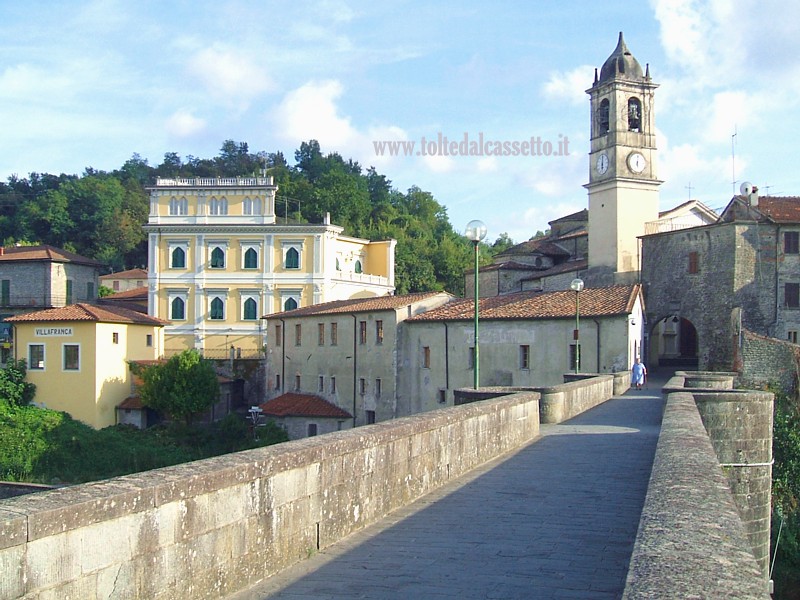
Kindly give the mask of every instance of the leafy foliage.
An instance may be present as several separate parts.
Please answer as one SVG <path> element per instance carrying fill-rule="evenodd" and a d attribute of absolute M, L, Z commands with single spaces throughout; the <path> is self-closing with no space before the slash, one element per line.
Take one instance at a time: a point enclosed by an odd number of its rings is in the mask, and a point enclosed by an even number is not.
<path fill-rule="evenodd" d="M 12 358 L 0 372 L 0 403 L 6 402 L 8 405 L 19 406 L 24 406 L 30 404 L 35 395 L 36 385 L 25 381 L 26 373 L 26 364 L 25 360 L 13 360 Z"/>
<path fill-rule="evenodd" d="M 345 228 L 346 234 L 374 240 L 396 238 L 396 283 L 398 293 L 444 289 L 460 295 L 463 290 L 463 271 L 471 266 L 472 253 L 469 242 L 451 227 L 445 208 L 426 191 L 413 186 L 404 193 L 394 188 L 391 181 L 372 167 L 364 170 L 360 164 L 335 153 L 323 154 L 317 140 L 304 141 L 295 153 L 295 166 L 290 165 L 282 153 L 250 152 L 248 143 L 225 140 L 215 158 L 182 157 L 174 152 L 166 152 L 160 165 L 152 166 L 136 152 L 118 170 L 108 173 L 89 168 L 80 176 L 30 173 L 27 180 L 12 176 L 6 184 L 0 182 L 0 237 L 6 245 L 18 243 L 44 243 L 67 249 L 106 263 L 115 270 L 145 265 L 147 261 L 146 239 L 142 227 L 148 219 L 148 194 L 144 186 L 152 185 L 156 177 L 229 177 L 254 175 L 267 171 L 279 186 L 276 207 L 278 219 L 287 221 L 321 222 L 329 212 L 332 222 Z M 488 252 L 482 249 L 480 256 L 483 262 L 512 242 L 504 233 Z"/>
<path fill-rule="evenodd" d="M 204 359 L 197 350 L 190 349 L 173 356 L 164 363 L 141 367 L 137 365 L 131 366 L 141 374 L 142 382 L 138 390 L 143 405 L 176 418 L 184 419 L 189 424 L 193 415 L 205 411 L 217 401 L 219 394 L 219 384 L 212 363 Z"/>

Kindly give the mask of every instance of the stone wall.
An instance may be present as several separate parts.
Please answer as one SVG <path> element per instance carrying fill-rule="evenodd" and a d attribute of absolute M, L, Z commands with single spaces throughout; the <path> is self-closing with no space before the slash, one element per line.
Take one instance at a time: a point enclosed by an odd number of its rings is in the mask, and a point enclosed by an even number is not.
<path fill-rule="evenodd" d="M 331 544 L 485 462 L 533 441 L 539 434 L 539 395 L 531 392 L 445 409 L 383 423 L 147 472 L 0 501 L 0 598 L 90 598 L 101 597 L 173 599 L 222 597 L 249 586 Z"/>
<path fill-rule="evenodd" d="M 740 378 L 741 386 L 759 389 L 772 385 L 776 385 L 782 390 L 790 393 L 798 390 L 798 374 L 800 370 L 800 346 L 774 338 L 766 337 L 744 330 L 742 337 L 741 359 L 742 371 Z"/>
<path fill-rule="evenodd" d="M 713 598 L 732 597 L 744 599 L 769 599 L 764 574 L 755 561 L 739 514 L 692 395 L 689 391 L 672 393 L 668 395 L 653 467 L 632 556 L 623 597 L 627 600 L 664 597 L 677 598 Z"/>

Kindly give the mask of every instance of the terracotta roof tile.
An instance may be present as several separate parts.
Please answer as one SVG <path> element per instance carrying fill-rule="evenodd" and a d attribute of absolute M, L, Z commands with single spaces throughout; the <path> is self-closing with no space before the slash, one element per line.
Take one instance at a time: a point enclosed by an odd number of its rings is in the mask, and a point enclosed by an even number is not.
<path fill-rule="evenodd" d="M 100 280 L 102 281 L 118 279 L 148 279 L 148 273 L 145 269 L 135 268 L 137 269 L 132 269 L 104 275 L 100 276 Z"/>
<path fill-rule="evenodd" d="M 568 290 L 551 292 L 527 291 L 487 298 L 480 298 L 479 303 L 480 320 L 546 319 L 555 318 L 574 318 L 576 306 L 575 292 Z M 641 286 L 637 284 L 613 286 L 602 288 L 586 288 L 580 294 L 580 316 L 592 317 L 609 316 L 627 314 L 631 312 L 636 300 L 641 294 Z M 470 320 L 474 319 L 474 301 L 470 299 L 459 299 L 411 318 L 409 322 L 429 321 Z"/>
<path fill-rule="evenodd" d="M 41 310 L 6 318 L 5 321 L 18 323 L 25 322 L 83 321 L 94 322 L 144 324 L 163 326 L 168 322 L 126 308 L 114 306 L 100 306 L 82 303 L 78 303 L 64 307 Z"/>
<path fill-rule="evenodd" d="M 114 301 L 118 300 L 147 299 L 148 291 L 148 286 L 143 286 L 115 293 L 104 297 L 103 300 L 110 300 Z"/>
<path fill-rule="evenodd" d="M 559 264 L 547 270 L 538 272 L 530 277 L 524 278 L 520 281 L 529 281 L 541 279 L 545 277 L 551 276 L 573 271 L 577 272 L 585 270 L 588 268 L 588 259 L 582 259 L 584 260 L 569 261 Z"/>
<path fill-rule="evenodd" d="M 285 393 L 280 396 L 263 403 L 259 405 L 265 415 L 279 417 L 291 416 L 306 417 L 321 417 L 351 419 L 353 415 L 318 396 L 296 393 Z"/>
<path fill-rule="evenodd" d="M 548 256 L 565 257 L 571 255 L 568 251 L 554 243 L 550 238 L 541 238 L 536 240 L 530 240 L 516 245 L 498 254 L 499 257 L 523 254 L 529 254 L 536 253 Z"/>
<path fill-rule="evenodd" d="M 145 408 L 139 396 L 129 396 L 121 403 L 117 405 L 117 408 L 122 409 L 142 410 Z"/>
<path fill-rule="evenodd" d="M 397 296 L 382 296 L 376 297 L 333 301 L 317 304 L 288 311 L 267 315 L 263 318 L 272 318 L 276 317 L 285 318 L 318 315 L 365 312 L 381 310 L 393 310 L 417 301 L 426 299 L 444 292 L 424 292 Z"/>
<path fill-rule="evenodd" d="M 105 265 L 92 259 L 48 245 L 40 245 L 36 246 L 2 247 L 2 253 L 0 253 L 0 262 L 32 261 L 68 262 L 100 267 Z"/>
<path fill-rule="evenodd" d="M 762 213 L 769 217 L 776 222 L 800 223 L 800 197 L 772 197 L 767 196 L 759 198 L 757 209 Z"/>

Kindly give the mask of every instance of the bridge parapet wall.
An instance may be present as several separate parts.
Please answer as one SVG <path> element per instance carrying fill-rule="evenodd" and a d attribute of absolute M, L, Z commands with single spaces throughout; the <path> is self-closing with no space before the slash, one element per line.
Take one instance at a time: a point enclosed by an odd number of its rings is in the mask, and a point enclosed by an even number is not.
<path fill-rule="evenodd" d="M 0 501 L 0 598 L 41 597 L 65 598 L 124 597 L 171 599 L 222 597 L 249 586 L 331 544 L 485 462 L 530 442 L 539 434 L 539 393 L 523 392 L 484 402 L 443 409 L 379 424 L 147 472 Z"/>
<path fill-rule="evenodd" d="M 684 388 L 684 376 L 675 376 L 664 389 L 668 396 L 653 467 L 623 597 L 632 599 L 657 597 L 667 589 L 673 597 L 712 597 L 767 598 L 771 464 L 771 434 L 772 394 L 739 390 Z"/>

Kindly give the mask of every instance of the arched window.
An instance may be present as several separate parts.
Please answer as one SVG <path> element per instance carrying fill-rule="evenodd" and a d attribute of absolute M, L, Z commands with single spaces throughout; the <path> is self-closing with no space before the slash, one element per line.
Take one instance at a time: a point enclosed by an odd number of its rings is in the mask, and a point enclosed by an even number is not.
<path fill-rule="evenodd" d="M 284 310 L 287 311 L 296 309 L 298 306 L 297 300 L 294 298 L 290 297 L 285 301 L 284 306 Z"/>
<path fill-rule="evenodd" d="M 185 320 L 185 304 L 184 300 L 180 297 L 175 297 L 172 301 L 170 309 L 171 320 Z"/>
<path fill-rule="evenodd" d="M 244 268 L 249 269 L 256 269 L 258 266 L 258 256 L 257 251 L 253 248 L 248 248 L 245 253 L 244 258 Z"/>
<path fill-rule="evenodd" d="M 246 215 L 259 215 L 261 212 L 261 201 L 258 197 L 251 199 L 248 197 L 244 199 L 243 206 L 243 213 Z"/>
<path fill-rule="evenodd" d="M 335 267 L 337 271 L 341 271 L 341 268 L 339 258 L 336 258 L 336 260 Z"/>
<path fill-rule="evenodd" d="M 633 97 L 628 100 L 628 126 L 630 131 L 637 132 L 641 132 L 641 122 L 642 120 L 641 103 L 638 98 Z"/>
<path fill-rule="evenodd" d="M 186 198 L 182 197 L 179 199 L 175 197 L 171 197 L 169 204 L 169 215 L 187 215 L 188 202 Z"/>
<path fill-rule="evenodd" d="M 222 198 L 219 202 L 219 214 L 222 215 L 227 215 L 228 213 L 228 202 L 226 198 Z"/>
<path fill-rule="evenodd" d="M 358 274 L 362 273 L 362 265 L 360 260 L 356 260 L 355 265 L 355 273 L 359 273 Z"/>
<path fill-rule="evenodd" d="M 295 248 L 289 248 L 286 253 L 285 268 L 290 269 L 299 269 L 299 251 Z"/>
<path fill-rule="evenodd" d="M 257 304 L 254 298 L 249 298 L 245 300 L 243 310 L 243 320 L 255 320 L 257 317 Z"/>
<path fill-rule="evenodd" d="M 222 299 L 216 296 L 212 301 L 210 307 L 210 319 L 215 320 L 224 320 L 224 303 Z"/>
<path fill-rule="evenodd" d="M 212 251 L 211 255 L 210 266 L 212 268 L 225 268 L 225 254 L 222 248 L 216 246 Z"/>
<path fill-rule="evenodd" d="M 186 268 L 186 253 L 182 247 L 176 247 L 172 250 L 171 259 L 171 268 Z"/>
<path fill-rule="evenodd" d="M 609 129 L 609 99 L 603 99 L 600 104 L 598 115 L 598 121 L 599 133 L 602 135 L 608 133 Z"/>

